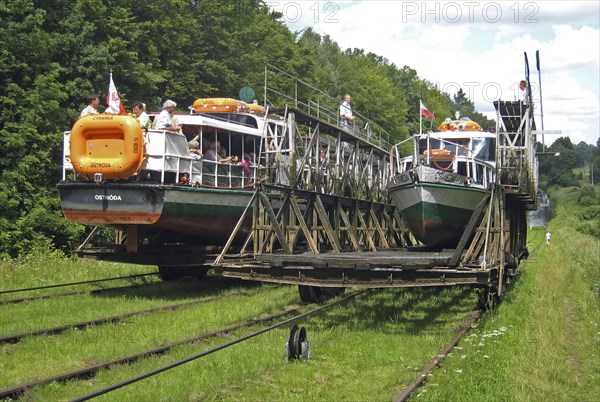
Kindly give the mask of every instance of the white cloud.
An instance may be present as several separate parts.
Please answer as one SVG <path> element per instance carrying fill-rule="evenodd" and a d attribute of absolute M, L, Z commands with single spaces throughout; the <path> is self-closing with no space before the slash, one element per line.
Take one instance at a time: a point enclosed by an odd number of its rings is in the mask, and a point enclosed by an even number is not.
<path fill-rule="evenodd" d="M 596 144 L 600 128 L 600 38 L 599 23 L 600 3 L 596 1 L 562 2 L 552 1 L 523 2 L 481 1 L 337 1 L 267 1 L 274 9 L 284 12 L 284 20 L 292 30 L 300 30 L 310 25 L 319 33 L 328 35 L 344 49 L 357 48 L 380 55 L 400 67 L 406 65 L 415 69 L 421 78 L 436 83 L 453 96 L 459 84 L 481 111 L 494 116 L 491 97 L 500 96 L 506 100 L 513 100 L 517 91 L 515 85 L 524 75 L 524 52 L 528 54 L 533 88 L 538 88 L 538 73 L 536 67 L 536 50 L 540 52 L 542 88 L 545 130 L 560 130 L 576 144 L 581 141 Z M 547 145 L 553 141 L 555 137 L 546 140 Z"/>

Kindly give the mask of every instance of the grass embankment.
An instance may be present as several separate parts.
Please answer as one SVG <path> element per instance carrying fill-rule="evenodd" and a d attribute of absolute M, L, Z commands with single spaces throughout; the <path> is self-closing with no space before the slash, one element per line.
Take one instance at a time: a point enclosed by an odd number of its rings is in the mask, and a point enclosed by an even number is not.
<path fill-rule="evenodd" d="M 414 400 L 449 400 L 454 401 L 477 400 L 520 401 L 595 401 L 600 393 L 600 241 L 576 231 L 576 227 L 581 223 L 578 217 L 577 194 L 564 189 L 559 193 L 555 217 L 547 227 L 552 234 L 551 244 L 546 247 L 543 228 L 535 229 L 529 234 L 531 255 L 518 279 L 496 311 L 489 313 L 443 363 L 443 368 L 435 372 L 425 387 L 419 390 Z"/>

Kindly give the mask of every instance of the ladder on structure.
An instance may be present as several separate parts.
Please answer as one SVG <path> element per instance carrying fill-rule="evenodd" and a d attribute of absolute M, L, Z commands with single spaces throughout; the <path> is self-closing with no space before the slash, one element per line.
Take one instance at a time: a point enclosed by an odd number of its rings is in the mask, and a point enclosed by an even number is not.
<path fill-rule="evenodd" d="M 536 209 L 537 205 L 538 167 L 538 161 L 536 155 L 536 142 L 535 124 L 531 106 L 521 101 L 505 101 L 499 100 L 493 102 L 497 115 L 497 176 L 499 185 L 507 191 L 507 195 L 515 197 L 529 209 Z"/>

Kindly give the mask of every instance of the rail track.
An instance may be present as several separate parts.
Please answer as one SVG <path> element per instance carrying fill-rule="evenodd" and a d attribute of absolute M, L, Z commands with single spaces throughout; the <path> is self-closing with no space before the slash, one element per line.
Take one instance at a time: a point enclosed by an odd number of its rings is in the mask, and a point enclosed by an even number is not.
<path fill-rule="evenodd" d="M 458 329 L 458 333 L 435 357 L 430 364 L 424 367 L 415 380 L 403 389 L 399 395 L 394 400 L 394 402 L 405 402 L 412 394 L 425 380 L 428 376 L 462 339 L 467 334 L 470 329 L 481 317 L 485 312 L 482 310 L 474 310 L 465 321 L 465 323 Z M 528 241 L 532 244 L 537 244 L 536 248 L 529 251 L 529 257 L 533 256 L 539 249 L 541 242 L 538 241 L 542 233 L 536 230 L 534 237 Z"/>
<path fill-rule="evenodd" d="M 151 285 L 152 283 L 143 283 L 131 285 L 97 289 L 86 291 L 77 291 L 54 293 L 35 296 L 27 297 L 15 298 L 0 300 L 0 305 L 5 304 L 14 304 L 32 301 L 37 300 L 43 300 L 58 297 L 71 296 L 87 294 L 100 294 L 105 292 L 126 290 L 139 288 L 145 286 Z"/>
<path fill-rule="evenodd" d="M 243 322 L 217 330 L 203 333 L 181 341 L 169 343 L 162 346 L 94 365 L 81 369 L 47 377 L 0 390 L 0 398 L 17 398 L 32 387 L 47 384 L 53 382 L 60 382 L 80 378 L 89 378 L 102 369 L 136 361 L 144 357 L 162 354 L 177 346 L 193 343 L 204 339 L 221 336 L 236 330 L 250 327 L 272 321 L 300 311 L 302 309 L 297 307 L 287 309 L 281 312 L 267 316 L 249 319 Z M 140 376 L 133 378 L 83 397 L 77 400 L 86 400 L 109 392 L 149 377 L 236 344 L 303 318 L 351 299 L 369 290 L 363 290 L 354 292 L 342 298 L 277 323 L 211 349 Z"/>
<path fill-rule="evenodd" d="M 133 289 L 137 289 L 155 284 L 165 283 L 162 281 L 157 281 L 153 282 L 145 282 L 128 285 L 88 290 L 43 294 L 34 296 L 5 299 L 0 299 L 0 305 L 16 304 L 26 302 L 37 300 L 43 300 L 58 297 L 72 296 L 88 294 L 94 295 L 114 291 L 120 291 Z M 73 285 L 78 285 L 123 279 L 127 279 L 148 276 L 158 275 L 158 273 L 150 273 L 148 274 L 144 274 L 120 277 L 110 278 L 99 280 L 87 281 L 63 284 L 53 285 L 46 287 L 40 287 L 5 291 L 5 293 L 12 293 L 20 291 L 26 291 L 51 288 Z M 206 277 L 210 279 L 215 277 Z M 229 277 L 228 281 L 232 281 Z"/>
<path fill-rule="evenodd" d="M 238 291 L 236 293 L 173 304 L 136 311 L 117 315 L 102 317 L 100 318 L 71 323 L 18 333 L 0 336 L 0 344 L 11 343 L 16 343 L 24 338 L 43 335 L 55 335 L 71 329 L 82 329 L 91 326 L 96 326 L 109 323 L 116 323 L 128 318 L 137 316 L 141 316 L 160 311 L 176 310 L 180 308 L 205 303 L 215 302 L 223 299 L 241 295 Z M 87 292 L 81 292 L 69 293 L 68 295 L 76 294 L 95 293 L 122 290 L 139 287 L 142 285 L 133 285 L 122 287 L 100 289 Z M 213 284 L 212 289 L 215 290 L 223 288 L 231 284 L 232 279 L 226 279 L 220 283 Z M 248 282 L 244 282 L 245 285 L 254 286 L 256 283 Z M 274 285 L 266 285 L 271 287 Z"/>
<path fill-rule="evenodd" d="M 418 375 L 416 379 L 406 387 L 402 391 L 394 400 L 394 402 L 405 402 L 410 396 L 423 382 L 434 369 L 443 359 L 460 341 L 468 332 L 472 325 L 480 318 L 483 313 L 483 310 L 474 310 L 463 326 L 459 328 L 459 332 L 435 357 L 432 362 L 425 367 Z"/>
<path fill-rule="evenodd" d="M 158 307 L 112 316 L 91 320 L 84 321 L 46 328 L 38 330 L 9 335 L 0 337 L 0 344 L 5 343 L 15 343 L 26 337 L 56 334 L 72 329 L 82 329 L 86 327 L 100 325 L 108 323 L 115 323 L 131 317 L 144 315 L 160 311 L 176 310 L 183 307 L 186 307 L 202 303 L 212 302 L 223 299 L 223 297 L 213 297 L 213 298 L 198 300 Z M 233 297 L 233 295 L 224 297 Z"/>
<path fill-rule="evenodd" d="M 0 299 L 0 305 L 5 304 L 13 304 L 43 299 L 48 299 L 58 297 L 86 294 L 98 294 L 104 292 L 119 290 L 124 290 L 138 288 L 145 285 L 149 285 L 151 283 L 136 283 L 130 285 L 79 291 L 76 290 L 64 292 L 50 293 L 46 294 L 23 297 Z M 92 280 L 42 286 L 26 288 L 15 289 L 0 291 L 0 295 L 28 292 L 40 290 L 52 289 L 62 287 L 75 286 L 79 286 L 87 284 L 95 284 L 105 282 L 120 280 L 135 279 L 145 277 L 158 275 L 158 273 L 148 273 L 146 274 L 138 274 L 126 276 Z"/>
<path fill-rule="evenodd" d="M 302 308 L 291 308 L 282 312 L 263 317 L 257 317 L 217 330 L 203 333 L 181 341 L 166 344 L 162 346 L 101 363 L 81 369 L 36 380 L 0 390 L 0 398 L 17 398 L 33 387 L 55 382 L 62 382 L 73 379 L 93 377 L 99 370 L 133 362 L 144 357 L 163 354 L 177 346 L 196 342 L 200 340 L 222 336 L 233 331 L 266 323 L 299 312 Z M 335 301 L 276 323 L 210 349 L 146 373 L 83 396 L 74 400 L 87 400 L 110 392 L 203 357 L 293 322 L 353 298 L 370 290 L 363 290 L 355 292 Z M 465 320 L 463 325 L 459 328 L 459 332 L 443 350 L 437 354 L 433 361 L 420 372 L 417 378 L 398 395 L 395 401 L 406 401 L 412 392 L 420 386 L 427 376 L 470 329 L 474 322 L 480 318 L 482 311 L 474 311 Z M 202 302 L 207 302 L 212 299 L 204 299 L 206 300 L 183 303 L 127 314 L 122 317 L 107 317 L 101 321 L 106 322 L 114 322 L 132 315 L 139 315 L 153 311 L 173 309 Z M 83 325 L 96 325 L 91 321 L 86 323 L 77 323 Z M 21 338 L 25 336 L 38 334 L 17 334 Z M 49 332 L 40 329 L 40 334 Z M 5 342 L 14 342 L 11 340 L 1 340 Z M 70 326 L 75 328 L 75 323 Z"/>

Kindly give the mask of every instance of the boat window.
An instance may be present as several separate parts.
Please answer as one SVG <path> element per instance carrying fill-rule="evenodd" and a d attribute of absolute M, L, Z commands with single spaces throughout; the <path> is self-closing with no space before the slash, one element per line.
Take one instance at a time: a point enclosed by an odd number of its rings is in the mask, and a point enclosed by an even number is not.
<path fill-rule="evenodd" d="M 480 137 L 478 138 L 472 138 L 472 146 L 473 154 L 475 158 L 487 161 L 495 161 L 495 138 L 486 138 Z"/>
<path fill-rule="evenodd" d="M 429 141 L 429 148 L 434 149 L 440 149 L 441 147 L 441 141 L 438 139 L 430 138 Z M 420 139 L 419 142 L 419 154 L 421 154 L 428 149 L 427 144 L 427 139 Z"/>
<path fill-rule="evenodd" d="M 458 139 L 448 142 L 444 142 L 444 149 L 448 150 L 451 153 L 460 156 L 467 156 L 468 151 L 469 147 L 469 139 Z"/>
<path fill-rule="evenodd" d="M 250 115 L 233 113 L 204 113 L 204 115 L 223 121 L 237 123 L 245 126 L 254 128 L 258 128 L 258 124 L 255 117 Z"/>

